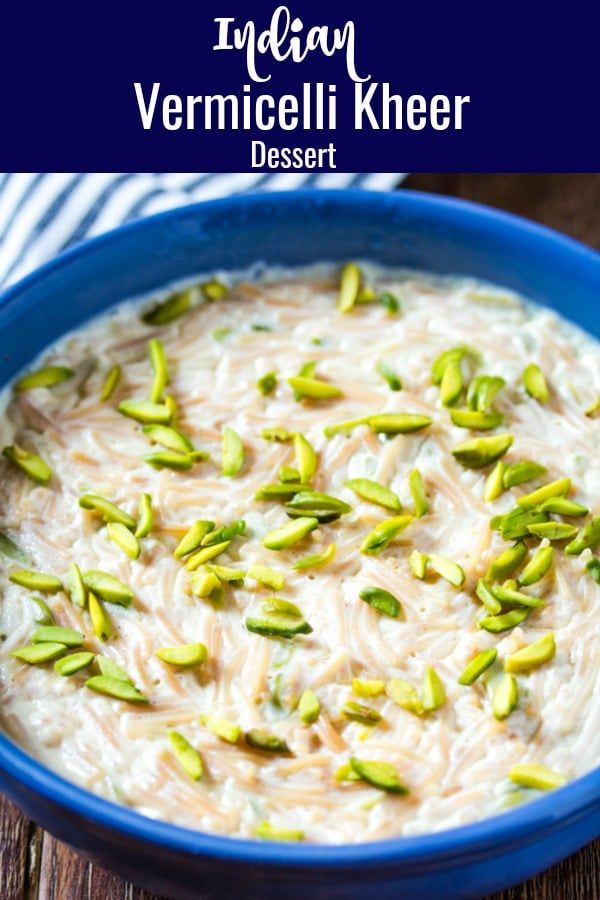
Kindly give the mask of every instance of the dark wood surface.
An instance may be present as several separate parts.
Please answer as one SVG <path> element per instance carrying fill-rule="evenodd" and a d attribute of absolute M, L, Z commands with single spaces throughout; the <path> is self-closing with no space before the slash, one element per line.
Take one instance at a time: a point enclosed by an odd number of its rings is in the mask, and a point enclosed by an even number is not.
<path fill-rule="evenodd" d="M 120 879 L 91 865 L 28 821 L 10 804 L 0 797 L 0 900 L 159 900 L 153 895 L 127 884 Z M 405 183 L 404 188 L 438 192 L 488 204 L 521 214 L 563 231 L 596 248 L 600 248 L 600 174 L 526 174 L 454 174 L 414 174 Z M 496 896 L 493 900 L 598 900 L 600 896 L 600 840 L 550 870 L 524 884 Z"/>

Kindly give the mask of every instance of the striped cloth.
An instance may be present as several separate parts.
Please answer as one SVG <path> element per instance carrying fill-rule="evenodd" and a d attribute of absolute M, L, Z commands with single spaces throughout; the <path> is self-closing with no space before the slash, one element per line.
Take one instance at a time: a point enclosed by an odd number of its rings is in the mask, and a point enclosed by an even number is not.
<path fill-rule="evenodd" d="M 387 190 L 400 183 L 404 174 L 383 173 L 357 174 L 340 173 L 308 174 L 206 173 L 19 173 L 0 175 L 0 287 L 13 283 L 55 255 L 85 238 L 95 236 L 124 222 L 175 207 L 220 196 L 267 190 L 286 190 L 310 187 L 319 188 L 357 188 Z"/>

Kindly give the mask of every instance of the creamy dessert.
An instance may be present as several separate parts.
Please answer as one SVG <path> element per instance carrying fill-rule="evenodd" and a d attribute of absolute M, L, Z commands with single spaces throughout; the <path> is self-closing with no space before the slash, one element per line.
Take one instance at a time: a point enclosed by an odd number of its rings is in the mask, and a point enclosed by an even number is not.
<path fill-rule="evenodd" d="M 600 762 L 600 466 L 600 354 L 597 343 L 549 311 L 529 304 L 504 290 L 473 282 L 350 264 L 212 278 L 151 300 L 126 302 L 63 338 L 2 394 L 0 485 L 0 716 L 3 730 L 35 758 L 77 784 L 151 817 L 231 836 L 330 843 L 357 842 L 443 829 L 494 814 L 586 773 Z"/>

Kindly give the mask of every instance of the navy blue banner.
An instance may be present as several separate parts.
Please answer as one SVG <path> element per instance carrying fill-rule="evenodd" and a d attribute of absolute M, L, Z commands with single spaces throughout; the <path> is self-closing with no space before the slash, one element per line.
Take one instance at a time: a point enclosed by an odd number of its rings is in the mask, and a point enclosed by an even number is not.
<path fill-rule="evenodd" d="M 8 4 L 4 6 L 0 60 L 0 167 L 6 171 L 341 171 L 591 171 L 598 168 L 600 154 L 598 121 L 597 26 L 589 7 L 573 3 L 557 14 L 556 7 L 517 3 L 398 3 L 349 0 L 343 4 L 210 2 L 157 4 L 107 3 L 76 6 Z"/>

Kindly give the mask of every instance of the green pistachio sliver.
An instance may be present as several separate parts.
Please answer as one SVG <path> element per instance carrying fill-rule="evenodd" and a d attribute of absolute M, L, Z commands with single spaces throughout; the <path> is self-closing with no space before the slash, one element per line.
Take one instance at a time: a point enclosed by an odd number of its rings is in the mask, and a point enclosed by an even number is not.
<path fill-rule="evenodd" d="M 390 365 L 383 360 L 379 360 L 376 366 L 376 370 L 386 382 L 391 390 L 396 392 L 402 390 L 402 382 L 400 378 Z"/>
<path fill-rule="evenodd" d="M 458 409 L 452 409 L 450 412 L 451 419 L 454 425 L 458 427 L 474 430 L 490 430 L 498 427 L 503 423 L 504 417 L 502 413 L 496 412 L 486 412 Z"/>
<path fill-rule="evenodd" d="M 476 594 L 491 617 L 497 616 L 502 610 L 502 606 L 498 599 L 494 595 L 487 584 L 484 579 L 479 579 L 476 588 Z"/>
<path fill-rule="evenodd" d="M 348 435 L 357 427 L 370 424 L 370 416 L 363 417 L 349 420 L 325 427 L 323 431 L 326 437 L 330 438 L 339 434 Z"/>
<path fill-rule="evenodd" d="M 504 379 L 498 376 L 494 376 L 480 375 L 472 380 L 467 393 L 467 404 L 469 409 L 481 412 L 486 412 L 491 408 L 496 397 L 499 392 L 505 385 Z"/>
<path fill-rule="evenodd" d="M 440 385 L 440 400 L 444 406 L 450 406 L 457 401 L 462 392 L 464 384 L 463 379 L 460 361 L 455 359 L 449 361 L 445 367 Z"/>
<path fill-rule="evenodd" d="M 295 570 L 301 570 L 317 568 L 323 568 L 335 559 L 336 549 L 336 544 L 332 543 L 327 548 L 322 554 L 312 554 L 301 558 L 294 563 L 292 567 Z"/>
<path fill-rule="evenodd" d="M 0 531 L 0 554 L 14 561 L 22 563 L 28 563 L 28 557 L 24 550 L 7 534 L 4 532 Z"/>
<path fill-rule="evenodd" d="M 37 625 L 50 626 L 55 624 L 54 616 L 51 610 L 42 598 L 33 596 L 29 598 L 39 610 L 38 614 L 34 619 Z"/>
<path fill-rule="evenodd" d="M 194 446 L 187 436 L 171 426 L 158 424 L 143 425 L 142 432 L 153 443 L 157 443 L 169 450 L 184 454 L 186 454 L 194 450 Z"/>
<path fill-rule="evenodd" d="M 206 300 L 210 302 L 217 302 L 225 298 L 230 292 L 230 288 L 218 279 L 210 279 L 200 285 L 201 292 Z"/>
<path fill-rule="evenodd" d="M 284 483 L 288 483 L 297 484 L 300 480 L 300 472 L 295 468 L 287 466 L 282 466 L 279 471 L 278 475 L 280 482 Z"/>
<path fill-rule="evenodd" d="M 586 564 L 586 570 L 592 577 L 595 582 L 600 585 L 600 559 L 596 558 L 590 558 Z"/>
<path fill-rule="evenodd" d="M 263 538 L 262 545 L 268 549 L 278 551 L 286 549 L 303 539 L 319 525 L 318 519 L 313 517 L 300 517 L 282 526 L 271 531 Z"/>
<path fill-rule="evenodd" d="M 361 552 L 373 555 L 377 555 L 391 543 L 413 520 L 413 516 L 409 515 L 401 515 L 389 518 L 378 524 L 364 539 L 360 547 Z"/>
<path fill-rule="evenodd" d="M 452 585 L 456 587 L 460 587 L 464 583 L 465 575 L 463 568 L 455 562 L 438 554 L 429 554 L 427 563 L 430 568 Z"/>
<path fill-rule="evenodd" d="M 45 643 L 61 643 L 68 647 L 77 647 L 82 645 L 85 639 L 85 635 L 73 629 L 54 625 L 43 626 L 35 630 L 31 638 L 32 644 Z"/>
<path fill-rule="evenodd" d="M 168 736 L 176 758 L 179 763 L 185 772 L 192 780 L 197 781 L 202 777 L 204 770 L 204 766 L 202 758 L 200 754 L 188 741 L 185 737 L 178 732 L 174 731 L 170 731 Z"/>
<path fill-rule="evenodd" d="M 248 745 L 254 749 L 270 753 L 280 753 L 289 754 L 291 751 L 286 741 L 278 736 L 257 728 L 254 728 L 245 733 L 245 739 Z"/>
<path fill-rule="evenodd" d="M 360 776 L 355 772 L 350 763 L 347 763 L 339 766 L 335 774 L 335 778 L 336 782 L 357 782 L 362 780 Z"/>
<path fill-rule="evenodd" d="M 517 682 L 513 675 L 505 672 L 498 680 L 493 689 L 491 702 L 493 715 L 496 719 L 501 720 L 506 719 L 518 704 L 518 687 Z"/>
<path fill-rule="evenodd" d="M 118 386 L 121 379 L 122 370 L 120 364 L 114 364 L 108 371 L 103 381 L 99 397 L 101 403 L 108 401 L 111 398 Z"/>
<path fill-rule="evenodd" d="M 536 478 L 547 473 L 546 467 L 531 460 L 524 460 L 512 464 L 507 467 L 504 473 L 503 480 L 503 486 L 507 489 Z"/>
<path fill-rule="evenodd" d="M 365 680 L 356 678 L 352 678 L 352 690 L 355 695 L 364 698 L 378 696 L 385 692 L 385 682 L 381 680 Z"/>
<path fill-rule="evenodd" d="M 408 482 L 415 510 L 415 515 L 418 519 L 428 513 L 429 509 L 429 503 L 425 488 L 423 477 L 418 469 L 413 469 L 409 475 Z"/>
<path fill-rule="evenodd" d="M 176 426 L 179 414 L 179 410 L 177 402 L 172 394 L 167 394 L 164 398 L 163 402 L 166 407 L 170 410 L 171 414 L 171 425 Z"/>
<path fill-rule="evenodd" d="M 165 301 L 156 305 L 142 316 L 142 320 L 145 324 L 158 326 L 168 324 L 185 314 L 191 307 L 193 294 L 191 290 L 186 290 L 174 294 Z"/>
<path fill-rule="evenodd" d="M 379 415 L 371 416 L 368 420 L 369 426 L 374 433 L 390 435 L 414 433 L 424 429 L 431 425 L 432 421 L 430 417 L 424 415 L 407 413 L 384 413 Z"/>
<path fill-rule="evenodd" d="M 320 712 L 320 704 L 318 699 L 312 690 L 306 688 L 301 695 L 298 707 L 299 717 L 304 724 L 313 724 L 317 719 Z"/>
<path fill-rule="evenodd" d="M 584 415 L 591 418 L 595 416 L 600 410 L 600 394 L 598 394 L 596 398 L 584 411 Z"/>
<path fill-rule="evenodd" d="M 277 375 L 275 371 L 271 371 L 266 373 L 257 380 L 256 386 L 262 395 L 267 396 L 275 390 L 277 386 Z"/>
<path fill-rule="evenodd" d="M 299 474 L 298 482 L 309 483 L 317 468 L 317 455 L 314 449 L 308 440 L 301 433 L 296 433 L 293 438 L 293 442 L 296 459 L 296 464 Z"/>
<path fill-rule="evenodd" d="M 542 403 L 546 403 L 549 398 L 549 392 L 545 377 L 543 373 L 537 364 L 531 362 L 524 370 L 522 376 L 522 380 L 526 391 L 532 398 L 537 400 Z"/>
<path fill-rule="evenodd" d="M 551 567 L 554 559 L 554 550 L 552 546 L 538 547 L 535 553 L 521 572 L 518 577 L 518 583 L 522 586 L 527 586 L 535 584 L 545 576 Z"/>
<path fill-rule="evenodd" d="M 39 454 L 26 450 L 14 442 L 13 445 L 5 447 L 2 452 L 3 456 L 15 465 L 30 478 L 38 484 L 46 486 L 52 478 L 52 470 Z"/>
<path fill-rule="evenodd" d="M 90 570 L 84 573 L 83 578 L 87 587 L 105 601 L 127 607 L 131 605 L 134 595 L 132 590 L 126 585 L 115 577 L 110 574 L 100 570 Z"/>
<path fill-rule="evenodd" d="M 264 485 L 255 492 L 254 500 L 266 500 L 273 499 L 277 500 L 290 498 L 303 491 L 311 490 L 310 484 L 304 483 L 279 483 Z"/>
<path fill-rule="evenodd" d="M 416 715 L 422 715 L 424 711 L 422 702 L 415 687 L 406 680 L 398 678 L 394 678 L 387 682 L 385 689 L 387 696 L 400 707 Z"/>
<path fill-rule="evenodd" d="M 45 643 L 27 645 L 12 652 L 11 656 L 30 665 L 40 665 L 54 660 L 63 655 L 68 649 L 65 644 L 58 642 L 47 642 Z"/>
<path fill-rule="evenodd" d="M 150 393 L 150 401 L 153 403 L 160 403 L 165 389 L 169 382 L 169 374 L 167 362 L 163 344 L 159 339 L 153 338 L 148 343 L 148 351 L 151 365 L 154 375 L 153 381 Z"/>
<path fill-rule="evenodd" d="M 207 520 L 197 520 L 181 539 L 174 551 L 174 558 L 180 559 L 188 555 L 199 548 L 204 537 L 214 529 L 214 522 Z"/>
<path fill-rule="evenodd" d="M 523 787 L 541 790 L 551 790 L 561 787 L 567 783 L 567 778 L 561 774 L 542 765 L 533 763 L 524 763 L 515 765 L 509 770 L 508 776 L 511 781 Z"/>
<path fill-rule="evenodd" d="M 402 795 L 406 795 L 409 792 L 407 787 L 401 780 L 397 770 L 392 764 L 378 761 L 370 761 L 360 760 L 353 756 L 350 761 L 351 766 L 354 771 L 361 779 L 369 784 L 386 792 Z"/>
<path fill-rule="evenodd" d="M 14 384 L 14 389 L 19 392 L 26 391 L 37 388 L 49 388 L 61 383 L 73 377 L 74 373 L 72 369 L 61 366 L 50 366 L 24 376 Z"/>
<path fill-rule="evenodd" d="M 135 520 L 127 513 L 118 506 L 105 498 L 99 495 L 91 493 L 85 493 L 79 499 L 79 506 L 83 509 L 96 512 L 100 514 L 105 523 L 119 523 L 130 529 L 135 529 Z"/>
<path fill-rule="evenodd" d="M 552 514 L 556 514 L 569 517 L 581 517 L 589 514 L 589 509 L 581 504 L 564 497 L 554 497 L 544 501 L 540 507 L 540 511 Z"/>
<path fill-rule="evenodd" d="M 436 671 L 432 667 L 428 667 L 424 674 L 421 695 L 422 708 L 427 712 L 435 711 L 444 704 L 446 697 L 446 692 L 442 681 Z"/>
<path fill-rule="evenodd" d="M 600 516 L 596 516 L 591 520 L 581 529 L 577 535 L 565 548 L 565 552 L 569 555 L 578 555 L 586 549 L 592 550 L 600 545 Z"/>
<path fill-rule="evenodd" d="M 401 308 L 400 300 L 395 295 L 388 291 L 386 291 L 381 293 L 377 299 L 385 308 L 389 315 L 393 315 L 399 312 Z"/>
<path fill-rule="evenodd" d="M 409 567 L 413 576 L 421 580 L 424 580 L 426 576 L 426 569 L 428 558 L 427 554 L 422 553 L 416 549 L 411 552 L 409 559 Z"/>
<path fill-rule="evenodd" d="M 231 428 L 226 426 L 223 431 L 222 448 L 222 474 L 228 477 L 232 477 L 238 474 L 242 467 L 244 462 L 244 449 L 242 441 L 239 435 Z"/>
<path fill-rule="evenodd" d="M 377 709 L 352 701 L 348 701 L 343 707 L 341 711 L 343 717 L 352 721 L 367 725 L 373 725 L 381 721 L 382 716 Z"/>
<path fill-rule="evenodd" d="M 283 443 L 291 441 L 293 437 L 293 433 L 282 427 L 267 427 L 262 429 L 261 434 L 262 438 L 269 441 Z"/>
<path fill-rule="evenodd" d="M 250 617 L 245 620 L 246 629 L 252 633 L 265 637 L 280 638 L 292 638 L 300 634 L 310 634 L 313 630 L 309 623 L 304 620 L 300 620 L 295 617 L 280 615 L 260 619 Z"/>
<path fill-rule="evenodd" d="M 549 521 L 549 515 L 534 509 L 526 510 L 521 507 L 517 507 L 501 518 L 499 530 L 505 540 L 516 540 L 521 538 L 530 536 L 528 529 L 528 525 Z"/>
<path fill-rule="evenodd" d="M 367 586 L 359 593 L 359 597 L 370 606 L 379 613 L 394 618 L 398 618 L 402 611 L 402 607 L 400 603 L 391 593 L 384 589 L 373 586 Z"/>
<path fill-rule="evenodd" d="M 208 598 L 218 594 L 221 588 L 221 582 L 214 573 L 202 571 L 198 571 L 193 574 L 190 580 L 190 585 L 193 595 L 200 598 Z"/>
<path fill-rule="evenodd" d="M 246 527 L 246 521 L 239 519 L 218 527 L 212 530 L 202 538 L 201 545 L 203 547 L 218 544 L 224 541 L 229 541 L 238 536 L 244 534 Z"/>
<path fill-rule="evenodd" d="M 501 603 L 508 604 L 529 608 L 542 608 L 545 602 L 540 598 L 528 595 L 512 587 L 508 586 L 509 582 L 503 585 L 493 585 L 492 590 L 494 595 Z"/>
<path fill-rule="evenodd" d="M 530 510 L 541 506 L 546 500 L 557 497 L 565 497 L 569 492 L 571 488 L 571 479 L 567 477 L 561 478 L 549 483 L 530 493 L 518 498 L 517 503 L 524 509 Z"/>
<path fill-rule="evenodd" d="M 96 661 L 101 674 L 108 677 L 130 683 L 133 683 L 128 673 L 112 659 L 100 655 L 96 657 Z"/>
<path fill-rule="evenodd" d="M 441 355 L 437 357 L 432 366 L 431 377 L 433 384 L 440 385 L 442 381 L 445 370 L 450 363 L 459 363 L 466 354 L 468 348 L 462 347 L 458 347 L 444 351 Z"/>
<path fill-rule="evenodd" d="M 340 388 L 333 384 L 322 380 L 298 375 L 287 378 L 288 383 L 293 389 L 299 399 L 323 400 L 332 399 L 342 396 L 342 392 Z"/>
<path fill-rule="evenodd" d="M 366 478 L 354 478 L 343 483 L 358 496 L 363 499 L 381 506 L 390 510 L 400 512 L 402 509 L 401 501 L 393 491 L 377 482 Z"/>
<path fill-rule="evenodd" d="M 453 456 L 463 466 L 467 468 L 478 469 L 489 465 L 497 460 L 505 454 L 513 442 L 513 434 L 502 434 L 491 436 L 474 438 L 455 447 L 452 451 Z"/>
<path fill-rule="evenodd" d="M 247 572 L 249 578 L 253 579 L 259 583 L 274 590 L 281 590 L 285 584 L 285 578 L 283 574 L 271 568 L 257 564 L 253 564 Z"/>
<path fill-rule="evenodd" d="M 303 616 L 302 612 L 297 605 L 288 600 L 275 596 L 264 599 L 261 605 L 263 610 L 267 613 L 272 613 L 281 614 L 295 618 L 302 618 Z"/>
<path fill-rule="evenodd" d="M 54 671 L 58 674 L 64 677 L 70 676 L 90 666 L 93 662 L 95 658 L 95 654 L 91 652 L 83 651 L 65 656 L 57 660 L 54 664 Z"/>
<path fill-rule="evenodd" d="M 120 413 L 125 416 L 143 424 L 160 424 L 169 425 L 172 417 L 171 409 L 165 403 L 156 403 L 149 400 L 143 400 L 127 399 L 120 402 L 117 408 Z"/>
<path fill-rule="evenodd" d="M 551 541 L 558 540 L 567 540 L 573 538 L 577 533 L 577 527 L 571 524 L 560 522 L 554 522 L 549 522 L 528 525 L 528 531 L 532 534 L 540 538 L 546 538 Z"/>
<path fill-rule="evenodd" d="M 504 579 L 511 575 L 524 559 L 527 554 L 527 546 L 522 542 L 518 542 L 504 551 L 490 563 L 486 575 L 487 580 L 499 580 Z"/>
<path fill-rule="evenodd" d="M 352 511 L 352 507 L 337 497 L 310 490 L 296 494 L 285 506 L 286 513 L 292 518 L 303 516 L 311 516 L 322 522 L 331 522 Z"/>
<path fill-rule="evenodd" d="M 206 569 L 217 577 L 221 582 L 232 583 L 243 583 L 247 574 L 245 571 L 224 566 L 219 565 L 207 564 Z"/>
<path fill-rule="evenodd" d="M 470 686 L 497 660 L 497 648 L 493 648 L 483 651 L 476 655 L 465 668 L 457 680 L 460 685 Z"/>
<path fill-rule="evenodd" d="M 504 667 L 505 671 L 513 674 L 518 673 L 528 672 L 540 666 L 549 661 L 555 656 L 556 650 L 556 645 L 554 635 L 550 632 L 531 644 L 510 655 L 504 662 Z"/>
<path fill-rule="evenodd" d="M 206 713 L 200 715 L 200 721 L 208 730 L 212 734 L 231 744 L 237 743 L 241 736 L 242 732 L 241 727 L 224 719 L 216 717 Z"/>
<path fill-rule="evenodd" d="M 121 548 L 128 557 L 134 560 L 138 559 L 140 554 L 141 549 L 138 540 L 132 532 L 126 527 L 119 523 L 109 523 L 106 527 L 107 533 L 111 541 Z"/>
<path fill-rule="evenodd" d="M 101 602 L 91 590 L 88 594 L 88 607 L 94 635 L 102 641 L 106 641 L 111 637 L 113 629 L 111 620 L 106 610 Z"/>
<path fill-rule="evenodd" d="M 346 313 L 351 311 L 355 304 L 359 294 L 362 276 L 360 269 L 356 263 L 350 262 L 345 265 L 342 269 L 340 279 L 340 284 L 337 307 L 340 312 Z"/>
<path fill-rule="evenodd" d="M 503 461 L 499 460 L 489 474 L 486 479 L 484 490 L 484 501 L 491 502 L 496 499 L 502 494 L 504 487 L 503 481 L 505 470 L 505 465 Z"/>
<path fill-rule="evenodd" d="M 152 498 L 150 494 L 146 493 L 142 493 L 139 503 L 138 516 L 138 521 L 134 534 L 137 539 L 141 539 L 147 537 L 150 533 L 153 527 L 153 517 Z"/>
<path fill-rule="evenodd" d="M 13 571 L 9 576 L 9 580 L 16 584 L 34 591 L 39 591 L 51 594 L 55 594 L 63 590 L 63 583 L 56 577 L 46 573 L 23 569 Z"/>
<path fill-rule="evenodd" d="M 257 827 L 255 831 L 255 836 L 262 840 L 289 842 L 300 842 L 304 840 L 304 833 L 302 830 L 277 827 L 267 821 L 263 821 Z"/>
<path fill-rule="evenodd" d="M 141 692 L 130 682 L 101 675 L 90 677 L 85 683 L 86 687 L 96 692 L 112 698 L 134 703 L 147 703 L 148 701 L 144 694 Z"/>
<path fill-rule="evenodd" d="M 143 456 L 144 461 L 156 469 L 171 469 L 177 471 L 189 471 L 193 466 L 196 461 L 193 456 L 189 453 L 184 454 L 176 451 L 168 450 L 161 450 Z"/>
<path fill-rule="evenodd" d="M 190 555 L 185 563 L 187 571 L 194 571 L 202 565 L 217 557 L 227 549 L 231 545 L 231 540 L 226 540 L 210 546 L 202 547 Z"/>
<path fill-rule="evenodd" d="M 484 618 L 479 621 L 479 627 L 491 633 L 496 634 L 510 630 L 522 623 L 530 612 L 530 608 L 517 608 L 505 613 L 497 615 L 492 615 Z"/>
<path fill-rule="evenodd" d="M 176 666 L 184 668 L 195 667 L 205 662 L 208 657 L 208 652 L 205 645 L 199 642 L 170 647 L 164 647 L 157 649 L 155 655 L 164 662 Z"/>

